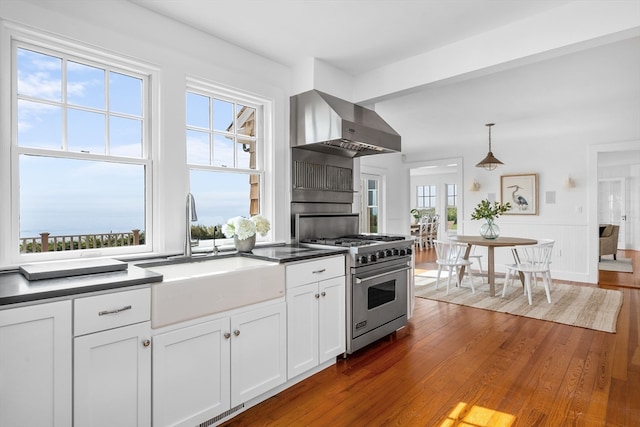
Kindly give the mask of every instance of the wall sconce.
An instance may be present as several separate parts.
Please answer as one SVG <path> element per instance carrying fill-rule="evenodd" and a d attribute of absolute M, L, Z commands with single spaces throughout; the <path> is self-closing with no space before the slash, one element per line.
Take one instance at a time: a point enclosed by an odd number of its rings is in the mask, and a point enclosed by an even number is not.
<path fill-rule="evenodd" d="M 565 188 L 570 189 L 571 189 L 576 187 L 576 183 L 574 179 L 570 176 L 568 176 L 564 183 Z"/>
<path fill-rule="evenodd" d="M 479 191 L 481 187 L 480 183 L 476 180 L 478 179 L 474 179 L 469 188 L 469 191 Z"/>

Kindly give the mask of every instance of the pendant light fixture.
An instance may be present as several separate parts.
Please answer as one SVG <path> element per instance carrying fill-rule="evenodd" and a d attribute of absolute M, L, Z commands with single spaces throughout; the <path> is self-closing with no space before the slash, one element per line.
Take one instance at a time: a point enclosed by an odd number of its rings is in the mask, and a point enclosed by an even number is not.
<path fill-rule="evenodd" d="M 481 167 L 489 171 L 495 170 L 497 166 L 503 164 L 502 162 L 495 158 L 491 150 L 491 127 L 495 125 L 494 123 L 489 123 L 485 125 L 489 128 L 489 151 L 486 157 L 475 166 L 477 167 Z"/>

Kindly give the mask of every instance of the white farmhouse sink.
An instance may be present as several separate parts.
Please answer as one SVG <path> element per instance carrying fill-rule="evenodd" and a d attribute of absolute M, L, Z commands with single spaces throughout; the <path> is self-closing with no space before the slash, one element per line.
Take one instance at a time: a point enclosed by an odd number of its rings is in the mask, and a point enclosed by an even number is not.
<path fill-rule="evenodd" d="M 280 297 L 285 296 L 285 267 L 278 263 L 242 257 L 221 258 L 146 267 L 147 269 L 163 275 L 163 281 L 151 285 L 151 328 L 156 328 Z"/>

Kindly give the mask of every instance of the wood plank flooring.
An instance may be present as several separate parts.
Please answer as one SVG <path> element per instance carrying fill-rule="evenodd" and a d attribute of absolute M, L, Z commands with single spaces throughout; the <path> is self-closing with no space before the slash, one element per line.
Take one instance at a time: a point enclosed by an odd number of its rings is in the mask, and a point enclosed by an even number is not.
<path fill-rule="evenodd" d="M 414 316 L 407 327 L 357 352 L 346 359 L 233 418 L 225 426 L 563 426 L 640 426 L 640 266 L 640 251 L 620 251 L 618 255 L 633 258 L 634 273 L 600 272 L 600 286 L 620 289 L 625 296 L 618 322 L 618 333 L 612 334 L 418 298 Z M 416 267 L 426 269 L 433 268 L 435 257 L 432 249 L 418 252 Z"/>

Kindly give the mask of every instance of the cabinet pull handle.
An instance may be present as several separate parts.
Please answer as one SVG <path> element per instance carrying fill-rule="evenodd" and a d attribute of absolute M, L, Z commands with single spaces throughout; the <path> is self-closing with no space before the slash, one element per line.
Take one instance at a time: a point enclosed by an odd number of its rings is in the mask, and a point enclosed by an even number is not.
<path fill-rule="evenodd" d="M 120 312 L 132 309 L 132 306 L 130 305 L 117 309 L 113 310 L 107 310 L 101 311 L 97 314 L 100 316 L 111 314 L 115 314 Z"/>
<path fill-rule="evenodd" d="M 324 292 L 321 292 L 321 296 L 324 297 L 326 296 L 326 292 L 322 291 Z"/>
<path fill-rule="evenodd" d="M 372 280 L 375 279 L 388 275 L 401 272 L 402 271 L 407 271 L 411 269 L 410 267 L 407 267 L 396 270 L 394 270 L 379 274 L 362 278 L 356 278 L 355 281 L 358 285 L 366 281 Z"/>
<path fill-rule="evenodd" d="M 229 339 L 231 336 L 232 335 L 228 332 L 225 332 L 223 336 L 224 336 L 225 339 Z"/>
<path fill-rule="evenodd" d="M 314 295 L 316 299 L 319 299 L 320 295 L 318 294 L 316 294 Z"/>
<path fill-rule="evenodd" d="M 234 334 L 235 336 L 239 336 L 240 335 L 240 331 L 238 330 L 234 330 Z"/>
<path fill-rule="evenodd" d="M 317 274 L 325 272 L 326 270 L 327 269 L 323 268 L 319 270 L 312 271 L 313 274 Z"/>
<path fill-rule="evenodd" d="M 143 346 L 145 347 L 149 347 L 151 343 L 150 340 L 147 339 L 143 341 Z"/>

